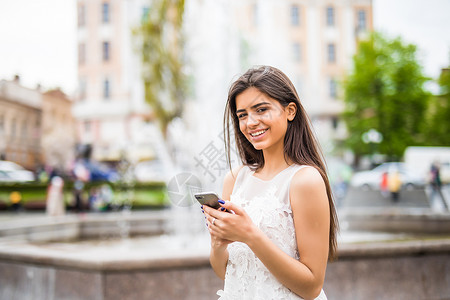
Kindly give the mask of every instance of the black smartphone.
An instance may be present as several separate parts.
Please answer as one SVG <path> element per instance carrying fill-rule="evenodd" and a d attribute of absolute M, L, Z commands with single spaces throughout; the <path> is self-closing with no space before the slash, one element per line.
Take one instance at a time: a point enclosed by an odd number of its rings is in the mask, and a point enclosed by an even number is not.
<path fill-rule="evenodd" d="M 215 209 L 219 208 L 220 206 L 220 204 L 218 202 L 220 199 L 216 193 L 212 192 L 201 192 L 203 193 L 198 193 L 194 194 L 194 196 L 200 204 L 205 205 L 207 205 Z"/>

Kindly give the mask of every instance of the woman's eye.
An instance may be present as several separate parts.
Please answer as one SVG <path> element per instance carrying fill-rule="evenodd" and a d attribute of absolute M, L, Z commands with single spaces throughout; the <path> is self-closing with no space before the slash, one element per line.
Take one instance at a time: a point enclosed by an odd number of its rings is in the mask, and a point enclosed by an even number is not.
<path fill-rule="evenodd" d="M 268 108 L 260 108 L 256 111 L 259 113 L 265 112 L 267 109 Z"/>
<path fill-rule="evenodd" d="M 237 115 L 238 119 L 241 119 L 247 115 L 244 113 L 239 114 Z"/>

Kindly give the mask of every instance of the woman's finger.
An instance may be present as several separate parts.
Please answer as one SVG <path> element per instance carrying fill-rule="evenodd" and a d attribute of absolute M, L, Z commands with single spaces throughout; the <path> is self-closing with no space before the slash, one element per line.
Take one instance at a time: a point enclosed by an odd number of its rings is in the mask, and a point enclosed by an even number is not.
<path fill-rule="evenodd" d="M 220 205 L 225 209 L 223 210 L 227 210 L 232 213 L 240 215 L 244 215 L 245 213 L 244 209 L 240 207 L 240 206 L 236 204 L 231 202 L 232 201 L 227 201 L 219 200 Z"/>
<path fill-rule="evenodd" d="M 221 210 L 221 208 L 217 209 L 217 210 L 208 206 L 208 208 L 205 204 L 203 207 L 204 212 L 209 214 L 209 215 L 218 219 L 222 219 L 225 213 L 226 209 Z"/>

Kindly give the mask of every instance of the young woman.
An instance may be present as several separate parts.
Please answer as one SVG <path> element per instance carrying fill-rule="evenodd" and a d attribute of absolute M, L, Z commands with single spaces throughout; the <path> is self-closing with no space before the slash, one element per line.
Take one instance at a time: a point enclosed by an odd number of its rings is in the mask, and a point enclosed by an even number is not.
<path fill-rule="evenodd" d="M 264 66 L 249 70 L 231 85 L 227 101 L 224 121 L 228 162 L 230 155 L 230 117 L 233 125 L 236 143 L 243 165 L 227 174 L 224 182 L 222 198 L 230 201 L 218 200 L 222 207 L 216 210 L 204 205 L 203 209 L 211 237 L 210 262 L 216 274 L 225 281 L 224 290 L 217 291 L 221 299 L 326 299 L 323 286 L 327 261 L 335 255 L 336 243 L 337 219 L 324 163 L 317 143 L 312 132 L 310 122 L 293 85 L 286 75 L 276 68 Z"/>

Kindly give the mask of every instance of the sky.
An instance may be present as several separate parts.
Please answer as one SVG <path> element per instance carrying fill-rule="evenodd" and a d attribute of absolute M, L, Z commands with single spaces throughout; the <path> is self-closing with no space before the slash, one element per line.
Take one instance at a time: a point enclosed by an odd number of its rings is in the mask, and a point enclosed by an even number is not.
<path fill-rule="evenodd" d="M 32 88 L 39 84 L 45 89 L 60 87 L 69 95 L 75 92 L 77 82 L 76 55 L 77 46 L 76 37 L 76 0 L 0 0 L 0 79 L 12 79 L 15 74 L 19 74 L 23 85 Z M 373 0 L 374 20 L 374 28 L 386 34 L 391 38 L 401 36 L 405 42 L 416 44 L 419 50 L 418 57 L 424 69 L 425 74 L 433 78 L 437 78 L 441 68 L 450 65 L 450 0 Z"/>

